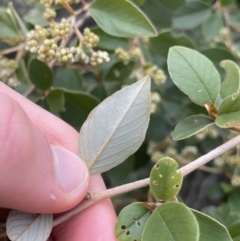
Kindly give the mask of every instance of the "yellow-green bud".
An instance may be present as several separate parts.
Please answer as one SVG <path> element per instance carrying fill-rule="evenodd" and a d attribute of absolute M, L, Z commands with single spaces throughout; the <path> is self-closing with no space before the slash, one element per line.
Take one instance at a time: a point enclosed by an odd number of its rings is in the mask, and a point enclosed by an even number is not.
<path fill-rule="evenodd" d="M 46 8 L 43 14 L 45 20 L 48 21 L 52 21 L 56 16 L 56 11 L 54 9 L 50 8 Z"/>
<path fill-rule="evenodd" d="M 110 59 L 108 53 L 106 51 L 102 51 L 98 50 L 98 51 L 93 53 L 90 60 L 90 64 L 93 66 L 96 66 L 100 64 L 104 64 L 110 61 Z"/>
<path fill-rule="evenodd" d="M 69 22 L 65 19 L 63 19 L 62 18 L 61 23 L 57 23 L 55 22 L 50 24 L 50 30 L 53 37 L 58 36 L 63 37 L 67 35 L 67 33 L 68 35 L 71 29 L 71 26 Z"/>
<path fill-rule="evenodd" d="M 99 41 L 99 37 L 95 34 L 92 32 L 91 32 L 89 28 L 85 28 L 84 31 L 84 36 L 83 34 L 84 40 L 83 38 L 83 43 L 88 49 L 92 49 L 93 47 L 97 46 L 97 45 Z"/>
<path fill-rule="evenodd" d="M 129 53 L 122 48 L 123 47 L 118 47 L 115 51 L 115 53 L 118 59 L 124 63 L 126 65 L 128 64 L 131 58 Z"/>

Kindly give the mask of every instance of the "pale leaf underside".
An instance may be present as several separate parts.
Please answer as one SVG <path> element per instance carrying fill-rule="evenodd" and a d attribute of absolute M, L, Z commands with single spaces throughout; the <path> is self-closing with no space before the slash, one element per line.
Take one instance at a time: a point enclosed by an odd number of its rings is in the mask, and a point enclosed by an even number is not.
<path fill-rule="evenodd" d="M 92 111 L 80 130 L 80 136 L 79 155 L 86 163 L 92 173 L 101 173 L 114 167 L 122 162 L 139 148 L 144 139 L 149 122 L 150 112 L 150 81 L 149 77 L 146 77 L 130 86 L 124 88 L 106 99 Z"/>

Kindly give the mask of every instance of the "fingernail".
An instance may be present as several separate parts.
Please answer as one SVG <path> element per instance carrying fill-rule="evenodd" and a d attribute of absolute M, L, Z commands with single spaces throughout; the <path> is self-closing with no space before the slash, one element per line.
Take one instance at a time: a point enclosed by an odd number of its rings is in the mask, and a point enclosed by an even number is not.
<path fill-rule="evenodd" d="M 59 146 L 51 145 L 51 147 L 53 154 L 55 174 L 56 180 L 58 184 L 63 191 L 67 193 L 72 193 L 78 191 L 78 189 L 86 183 L 89 175 L 88 170 L 84 162 L 75 154 L 64 148 Z"/>

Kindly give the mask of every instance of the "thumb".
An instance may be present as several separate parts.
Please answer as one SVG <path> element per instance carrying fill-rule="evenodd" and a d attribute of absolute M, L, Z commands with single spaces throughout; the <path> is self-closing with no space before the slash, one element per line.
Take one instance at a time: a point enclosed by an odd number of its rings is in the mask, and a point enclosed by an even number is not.
<path fill-rule="evenodd" d="M 0 198 L 0 207 L 22 210 L 28 212 L 54 213 L 66 211 L 79 203 L 84 197 L 88 189 L 89 179 L 89 174 L 85 163 L 76 155 L 65 148 L 55 145 L 50 145 L 46 137 L 34 126 L 18 103 L 5 94 L 0 93 Z"/>

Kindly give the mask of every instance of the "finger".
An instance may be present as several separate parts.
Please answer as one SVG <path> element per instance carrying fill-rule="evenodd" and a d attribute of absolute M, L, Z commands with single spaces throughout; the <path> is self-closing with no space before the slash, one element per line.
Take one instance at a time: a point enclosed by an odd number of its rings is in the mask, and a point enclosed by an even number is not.
<path fill-rule="evenodd" d="M 70 126 L 64 122 L 60 119 L 31 102 L 2 83 L 0 81 L 0 91 L 7 94 L 17 101 L 24 109 L 28 116 L 32 121 L 41 131 L 48 139 L 52 143 L 57 143 L 73 152 L 78 153 L 79 133 Z M 85 225 L 86 220 L 91 223 L 91 226 L 94 231 L 95 227 L 99 230 L 99 225 L 108 225 L 109 228 L 105 231 L 105 236 L 112 238 L 108 238 L 102 240 L 115 240 L 113 235 L 114 225 L 116 221 L 116 215 L 112 206 L 111 202 L 104 200 L 104 217 L 108 221 L 106 222 L 101 219 L 102 213 L 102 205 L 98 203 L 76 216 L 72 219 L 68 220 L 65 229 L 71 230 L 71 224 L 73 224 L 78 230 L 73 231 L 73 236 L 68 232 L 70 238 L 64 239 L 67 240 L 71 240 L 72 236 L 76 239 L 80 234 L 83 241 L 85 237 L 89 237 L 89 229 L 80 228 Z M 93 176 L 89 190 L 92 191 L 96 191 L 105 190 L 105 187 L 99 174 L 97 181 Z M 91 211 L 94 207 L 94 216 Z M 85 218 L 80 218 L 84 215 Z M 95 240 L 95 238 L 88 240 Z M 95 220 L 95 216 L 98 217 Z M 57 231 L 54 232 L 56 235 Z M 58 230 L 61 231 L 61 228 Z M 90 214 L 88 217 L 88 213 Z"/>
<path fill-rule="evenodd" d="M 80 213 L 80 214 L 59 225 L 53 229 L 53 236 L 55 241 L 64 241 L 68 240 L 75 241 L 90 241 L 94 240 L 105 241 L 117 241 L 114 233 L 114 229 L 116 221 L 116 216 L 109 198 L 96 203 Z M 90 190 L 98 192 L 105 189 L 105 185 L 99 175 L 97 175 L 92 177 L 90 184 Z"/>
<path fill-rule="evenodd" d="M 43 213 L 54 212 L 61 212 L 71 208 L 80 202 L 85 195 L 88 189 L 88 185 L 89 177 L 87 168 L 84 162 L 76 155 L 63 147 L 54 145 L 50 145 L 46 137 L 34 126 L 18 103 L 8 96 L 0 92 L 0 154 L 0 207 L 11 208 L 31 212 L 39 212 Z"/>
<path fill-rule="evenodd" d="M 72 127 L 54 115 L 48 112 L 34 103 L 30 101 L 26 98 L 10 88 L 0 81 L 0 92 L 5 93 L 17 102 L 24 110 L 27 115 L 31 121 L 48 139 L 51 144 L 56 144 L 64 147 L 73 152 L 77 154 L 78 153 L 79 133 Z"/>

